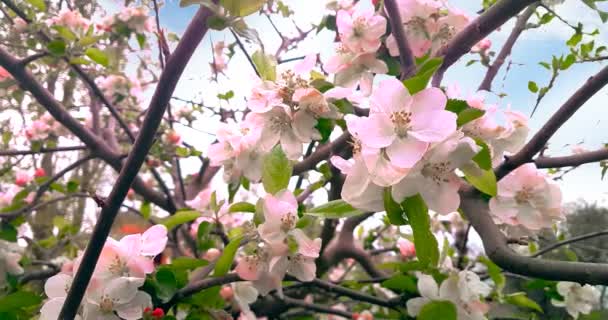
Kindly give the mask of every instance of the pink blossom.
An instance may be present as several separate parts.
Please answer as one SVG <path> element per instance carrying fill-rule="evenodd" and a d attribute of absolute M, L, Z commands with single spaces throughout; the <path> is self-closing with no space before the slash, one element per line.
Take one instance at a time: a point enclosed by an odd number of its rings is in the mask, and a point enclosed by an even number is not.
<path fill-rule="evenodd" d="M 402 181 L 392 187 L 392 196 L 398 202 L 402 202 L 405 198 L 413 196 L 419 193 L 427 204 L 428 208 L 440 214 L 448 214 L 457 210 L 460 204 L 460 198 L 458 192 L 461 184 L 460 179 L 456 174 L 454 170 L 468 164 L 475 155 L 480 149 L 472 139 L 464 136 L 461 132 L 457 132 L 449 138 L 436 145 L 428 151 Z"/>
<path fill-rule="evenodd" d="M 336 22 L 341 41 L 351 52 L 358 53 L 372 53 L 377 51 L 380 46 L 380 38 L 386 31 L 386 19 L 379 15 L 374 14 L 374 12 L 370 11 L 357 10 L 351 14 L 347 11 L 342 10 L 337 13 Z"/>
<path fill-rule="evenodd" d="M 198 193 L 192 200 L 186 201 L 185 202 L 186 205 L 195 210 L 203 212 L 209 209 L 210 199 L 211 201 L 211 196 L 213 192 L 210 188 L 206 188 Z"/>
<path fill-rule="evenodd" d="M 24 171 L 18 171 L 16 174 L 15 180 L 15 184 L 18 186 L 23 187 L 33 180 L 33 177 L 28 173 Z"/>
<path fill-rule="evenodd" d="M 491 213 L 498 222 L 510 225 L 520 225 L 531 230 L 537 230 L 550 227 L 557 221 L 563 219 L 563 214 L 561 208 L 561 192 L 558 186 L 542 172 L 538 170 L 532 162 L 519 167 L 510 173 L 498 182 L 498 189 L 497 196 L 492 198 L 489 204 Z"/>
<path fill-rule="evenodd" d="M 90 24 L 90 20 L 83 18 L 79 11 L 74 10 L 74 11 L 63 9 L 57 16 L 47 20 L 47 24 L 51 25 L 58 25 L 70 28 L 70 29 L 75 30 L 77 29 L 86 30 Z"/>
<path fill-rule="evenodd" d="M 6 79 L 10 79 L 12 77 L 10 73 L 7 70 L 0 66 L 0 82 L 6 80 Z"/>
<path fill-rule="evenodd" d="M 409 95 L 408 91 L 401 82 L 396 79 L 389 79 L 381 82 L 379 87 L 372 93 L 370 104 L 370 115 L 364 122 L 365 134 L 360 137 L 362 144 L 373 148 L 385 148 L 387 157 L 392 163 L 401 168 L 410 168 L 420 159 L 432 142 L 437 142 L 446 138 L 456 130 L 456 114 L 444 110 L 447 100 L 442 91 L 436 88 L 428 88 L 412 96 Z"/>
<path fill-rule="evenodd" d="M 276 196 L 270 194 L 266 195 L 263 201 L 264 216 L 265 220 L 264 223 L 259 225 L 258 230 L 262 239 L 270 244 L 282 245 L 287 236 L 288 232 L 295 228 L 295 225 L 298 219 L 297 211 L 298 205 L 296 198 L 292 193 L 286 190 L 284 190 L 277 193 Z"/>
<path fill-rule="evenodd" d="M 223 286 L 220 291 L 220 296 L 226 301 L 232 300 L 234 293 L 232 287 L 228 286 Z"/>
<path fill-rule="evenodd" d="M 403 258 L 411 258 L 415 256 L 416 254 L 414 243 L 413 243 L 407 239 L 401 238 L 397 240 L 397 245 L 399 249 L 400 253 Z"/>
<path fill-rule="evenodd" d="M 335 78 L 334 82 L 338 86 L 353 88 L 359 85 L 363 94 L 367 96 L 371 93 L 374 74 L 384 74 L 388 72 L 388 68 L 385 62 L 376 58 L 374 53 L 355 54 L 342 50 L 328 60 L 325 65 L 325 70 L 331 74 L 335 74 Z"/>
<path fill-rule="evenodd" d="M 487 38 L 484 38 L 475 45 L 473 47 L 471 50 L 471 51 L 476 52 L 484 52 L 490 48 L 492 44 L 491 40 Z"/>
<path fill-rule="evenodd" d="M 208 261 L 214 261 L 221 256 L 221 251 L 215 248 L 211 248 L 207 250 L 203 256 L 203 260 L 204 259 Z"/>

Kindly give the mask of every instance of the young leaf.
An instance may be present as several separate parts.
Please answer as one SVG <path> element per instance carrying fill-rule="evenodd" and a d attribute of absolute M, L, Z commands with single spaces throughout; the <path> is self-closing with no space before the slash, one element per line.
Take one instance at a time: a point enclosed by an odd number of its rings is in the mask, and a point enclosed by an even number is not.
<path fill-rule="evenodd" d="M 0 297 L 0 312 L 6 312 L 19 310 L 25 308 L 34 306 L 40 304 L 42 301 L 42 297 L 39 295 L 31 292 L 23 291 L 18 291 L 2 297 Z"/>
<path fill-rule="evenodd" d="M 107 54 L 101 50 L 96 48 L 91 47 L 86 50 L 85 53 L 91 60 L 105 67 L 108 67 L 109 63 L 109 58 Z"/>
<path fill-rule="evenodd" d="M 260 10 L 266 1 L 267 0 L 221 0 L 220 4 L 231 14 L 238 17 L 243 17 L 254 13 Z"/>
<path fill-rule="evenodd" d="M 383 195 L 384 207 L 388 217 L 389 221 L 392 225 L 408 225 L 408 220 L 404 216 L 404 211 L 400 204 L 395 201 L 392 197 L 391 190 L 390 188 L 385 188 Z"/>
<path fill-rule="evenodd" d="M 485 113 L 485 112 L 486 111 L 475 108 L 467 108 L 458 113 L 457 122 L 457 126 L 460 127 L 478 118 L 482 117 Z"/>
<path fill-rule="evenodd" d="M 419 314 L 417 318 L 419 320 L 457 320 L 457 311 L 455 306 L 452 302 L 448 301 L 431 301 L 422 307 Z"/>
<path fill-rule="evenodd" d="M 271 152 L 264 157 L 264 160 L 262 172 L 262 182 L 266 192 L 273 194 L 283 189 L 287 188 L 292 174 L 292 166 L 280 146 L 276 146 Z"/>
<path fill-rule="evenodd" d="M 415 249 L 418 260 L 424 265 L 429 266 L 436 266 L 439 259 L 439 254 L 438 243 L 432 232 L 430 222 L 430 218 L 428 213 L 428 209 L 421 196 L 419 194 L 405 199 L 402 203 L 413 231 Z"/>
<path fill-rule="evenodd" d="M 141 206 L 140 208 L 140 212 L 141 212 L 144 219 L 149 219 L 151 214 L 151 206 L 150 202 L 146 201 L 143 201 Z"/>
<path fill-rule="evenodd" d="M 225 247 L 223 251 L 222 255 L 217 261 L 214 271 L 214 276 L 218 277 L 224 275 L 229 271 L 235 256 L 236 252 L 240 246 L 240 244 L 243 238 L 241 237 L 236 237 L 229 242 Z"/>
<path fill-rule="evenodd" d="M 200 213 L 196 211 L 192 210 L 185 210 L 183 211 L 179 211 L 174 214 L 163 220 L 162 224 L 165 225 L 168 230 L 171 230 L 177 226 L 186 223 L 190 222 L 200 217 Z"/>
<path fill-rule="evenodd" d="M 525 292 L 519 292 L 511 294 L 505 296 L 505 300 L 509 303 L 515 305 L 519 307 L 530 309 L 543 313 L 543 309 L 534 301 L 527 297 Z"/>
<path fill-rule="evenodd" d="M 403 83 L 412 95 L 420 91 L 424 90 L 427 86 L 430 80 L 433 75 L 441 65 L 443 61 L 443 58 L 432 58 L 425 61 L 419 69 L 418 73 L 414 77 L 404 80 L 403 79 Z"/>
<path fill-rule="evenodd" d="M 233 213 L 234 212 L 255 212 L 255 205 L 252 204 L 247 202 L 239 202 L 232 204 L 229 208 L 229 212 Z"/>
<path fill-rule="evenodd" d="M 359 210 L 354 208 L 350 205 L 342 200 L 334 200 L 311 209 L 304 213 L 308 215 L 321 217 L 331 219 L 338 219 L 340 218 L 354 216 L 362 214 L 363 212 Z"/>
<path fill-rule="evenodd" d="M 39 11 L 42 12 L 46 11 L 46 4 L 44 0 L 27 0 L 28 4 L 29 3 L 35 8 Z"/>
<path fill-rule="evenodd" d="M 55 56 L 61 56 L 65 54 L 66 52 L 66 43 L 62 40 L 59 39 L 57 40 L 50 41 L 47 45 L 48 52 Z"/>
<path fill-rule="evenodd" d="M 259 50 L 252 54 L 252 59 L 256 68 L 260 75 L 263 80 L 274 81 L 276 80 L 276 67 L 277 61 L 271 56 L 266 54 Z"/>
<path fill-rule="evenodd" d="M 482 192 L 491 196 L 496 196 L 497 192 L 497 184 L 496 177 L 492 169 L 486 170 L 472 170 L 468 168 L 464 167 L 461 169 L 465 175 L 466 180 L 477 189 Z"/>
<path fill-rule="evenodd" d="M 536 93 L 537 93 L 539 89 L 537 83 L 533 81 L 529 81 L 528 84 L 528 88 L 531 92 Z"/>

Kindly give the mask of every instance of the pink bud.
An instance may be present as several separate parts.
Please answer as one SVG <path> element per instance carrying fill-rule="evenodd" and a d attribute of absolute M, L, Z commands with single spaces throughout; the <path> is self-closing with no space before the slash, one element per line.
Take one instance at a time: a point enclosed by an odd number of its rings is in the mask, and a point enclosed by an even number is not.
<path fill-rule="evenodd" d="M 46 176 L 46 173 L 44 169 L 43 168 L 39 168 L 35 170 L 34 176 L 37 178 L 43 177 Z"/>
<path fill-rule="evenodd" d="M 406 239 L 401 238 L 397 241 L 397 245 L 402 256 L 402 257 L 407 258 L 411 258 L 415 256 L 416 252 L 414 244 L 410 241 Z"/>
<path fill-rule="evenodd" d="M 31 181 L 31 177 L 28 173 L 21 171 L 16 173 L 15 184 L 21 187 L 23 187 Z"/>
<path fill-rule="evenodd" d="M 211 248 L 207 250 L 203 256 L 203 259 L 210 261 L 212 261 L 218 258 L 221 254 L 220 250 L 219 250 L 215 248 Z"/>
<path fill-rule="evenodd" d="M 220 296 L 226 301 L 228 301 L 232 299 L 234 294 L 233 291 L 233 289 L 229 286 L 223 286 L 220 291 Z"/>

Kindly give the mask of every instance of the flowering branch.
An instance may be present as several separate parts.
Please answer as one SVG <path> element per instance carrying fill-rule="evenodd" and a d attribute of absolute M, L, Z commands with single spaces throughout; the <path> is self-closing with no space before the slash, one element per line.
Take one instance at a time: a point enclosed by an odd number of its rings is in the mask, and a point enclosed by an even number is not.
<path fill-rule="evenodd" d="M 499 166 L 496 170 L 496 175 L 499 180 L 511 171 L 523 164 L 531 161 L 532 157 L 543 149 L 548 141 L 552 136 L 575 112 L 608 83 L 608 67 L 605 67 L 595 75 L 590 77 L 583 86 L 578 89 L 558 110 L 519 152 L 510 157 Z"/>
<path fill-rule="evenodd" d="M 538 0 L 502 0 L 497 2 L 493 5 L 453 38 L 446 46 L 442 48 L 438 55 L 443 55 L 444 59 L 441 66 L 434 76 L 432 82 L 432 86 L 439 87 L 445 71 L 461 57 L 470 51 L 473 46 L 492 32 L 498 28 L 529 5 Z"/>
<path fill-rule="evenodd" d="M 295 165 L 293 169 L 293 174 L 297 175 L 308 170 L 314 169 L 317 164 L 322 161 L 329 158 L 333 154 L 337 153 L 344 148 L 348 147 L 347 143 L 351 136 L 348 132 L 346 132 L 332 142 L 318 147 L 316 151 L 314 152 L 308 157 L 304 159 Z"/>
<path fill-rule="evenodd" d="M 82 261 L 65 301 L 60 314 L 60 319 L 74 319 L 95 267 L 100 254 L 118 211 L 149 150 L 153 143 L 155 134 L 159 126 L 172 94 L 187 64 L 198 45 L 208 30 L 207 21 L 212 15 L 211 11 L 202 6 L 193 18 L 162 73 L 157 87 L 152 98 L 140 132 L 115 184 L 106 204 L 102 210 L 88 245 L 83 256 Z"/>
<path fill-rule="evenodd" d="M 401 78 L 404 79 L 409 77 L 414 73 L 416 68 L 413 54 L 404 32 L 398 6 L 395 0 L 385 0 L 384 3 L 388 15 L 391 28 L 391 32 L 395 38 L 399 52 L 401 72 Z"/>
<path fill-rule="evenodd" d="M 482 239 L 486 254 L 492 261 L 505 270 L 522 275 L 550 280 L 555 280 L 604 285 L 608 284 L 608 268 L 606 264 L 541 260 L 519 255 L 509 248 L 507 239 L 494 222 L 490 215 L 488 205 L 478 192 L 469 188 L 461 192 L 461 208 L 470 222 Z"/>
<path fill-rule="evenodd" d="M 314 311 L 321 313 L 339 315 L 337 316 L 345 317 L 349 319 L 353 319 L 353 314 L 349 312 L 323 306 L 318 304 L 314 304 L 308 303 L 302 300 L 291 298 L 286 296 L 281 299 L 286 303 L 286 304 Z"/>
<path fill-rule="evenodd" d="M 479 91 L 484 90 L 491 91 L 492 83 L 495 77 L 507 58 L 511 53 L 513 47 L 520 36 L 525 29 L 527 22 L 536 10 L 539 4 L 531 4 L 517 19 L 517 21 L 512 31 L 492 65 L 490 65 L 484 78 L 478 89 Z"/>

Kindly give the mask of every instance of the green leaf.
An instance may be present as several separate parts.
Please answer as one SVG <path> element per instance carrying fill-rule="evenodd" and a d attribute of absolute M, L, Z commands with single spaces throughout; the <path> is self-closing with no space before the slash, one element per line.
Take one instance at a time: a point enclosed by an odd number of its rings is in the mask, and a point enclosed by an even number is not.
<path fill-rule="evenodd" d="M 319 118 L 315 127 L 319 132 L 321 134 L 321 138 L 320 143 L 324 143 L 330 140 L 329 139 L 334 127 L 334 121 L 324 118 Z"/>
<path fill-rule="evenodd" d="M 492 159 L 489 147 L 485 142 L 479 139 L 476 139 L 476 143 L 482 148 L 472 159 L 480 168 L 484 170 L 488 170 L 492 169 Z"/>
<path fill-rule="evenodd" d="M 260 10 L 267 0 L 220 0 L 220 4 L 231 14 L 238 17 L 243 17 L 254 13 Z"/>
<path fill-rule="evenodd" d="M 268 193 L 274 194 L 279 191 L 287 188 L 292 174 L 292 166 L 280 146 L 275 146 L 271 152 L 264 157 L 262 172 L 262 181 L 265 191 Z"/>
<path fill-rule="evenodd" d="M 485 170 L 481 169 L 479 170 L 463 167 L 461 169 L 465 175 L 466 180 L 478 190 L 482 192 L 491 196 L 496 196 L 497 192 L 497 186 L 496 177 L 492 169 Z"/>
<path fill-rule="evenodd" d="M 68 28 L 64 26 L 56 25 L 51 28 L 55 30 L 56 30 L 61 37 L 69 41 L 73 41 L 77 38 L 75 34 Z"/>
<path fill-rule="evenodd" d="M 11 242 L 17 242 L 17 235 L 18 233 L 16 228 L 12 225 L 8 223 L 2 222 L 0 222 L 0 239 L 2 239 Z"/>
<path fill-rule="evenodd" d="M 403 83 L 408 90 L 410 94 L 414 94 L 425 89 L 433 75 L 441 65 L 443 62 L 443 58 L 432 58 L 425 61 L 419 69 L 418 73 L 414 77 L 404 80 L 403 79 Z"/>
<path fill-rule="evenodd" d="M 103 51 L 99 49 L 91 47 L 86 50 L 85 53 L 91 60 L 105 67 L 108 67 L 109 63 L 109 58 L 107 54 Z"/>
<path fill-rule="evenodd" d="M 457 310 L 455 306 L 452 302 L 446 301 L 431 301 L 422 307 L 419 314 L 417 318 L 419 320 L 457 320 Z"/>
<path fill-rule="evenodd" d="M 506 282 L 506 277 L 502 272 L 501 268 L 496 265 L 496 264 L 486 257 L 480 257 L 479 259 L 481 263 L 483 263 L 487 268 L 488 274 L 494 283 L 497 292 L 502 291 Z"/>
<path fill-rule="evenodd" d="M 150 202 L 146 201 L 143 201 L 140 208 L 140 212 L 141 212 L 144 219 L 149 219 L 151 215 L 151 206 Z"/>
<path fill-rule="evenodd" d="M 85 36 L 80 39 L 79 38 L 78 44 L 79 44 L 84 47 L 86 47 L 95 43 L 99 41 L 99 37 L 91 36 Z"/>
<path fill-rule="evenodd" d="M 569 54 L 564 60 L 560 67 L 561 70 L 566 70 L 576 62 L 576 58 L 573 54 Z"/>
<path fill-rule="evenodd" d="M 144 49 L 145 47 L 146 42 L 146 38 L 145 34 L 139 34 L 139 32 L 136 36 L 137 41 L 140 48 L 140 49 Z"/>
<path fill-rule="evenodd" d="M 531 92 L 536 93 L 537 93 L 539 89 L 537 83 L 533 81 L 529 81 L 528 84 L 528 88 Z"/>
<path fill-rule="evenodd" d="M 21 309 L 38 305 L 42 302 L 42 297 L 39 295 L 31 292 L 23 291 L 18 291 L 0 298 L 0 312 L 16 311 Z"/>
<path fill-rule="evenodd" d="M 159 268 L 155 275 L 156 285 L 156 291 L 157 295 L 161 300 L 166 301 L 170 300 L 178 290 L 178 286 L 176 278 L 174 273 L 171 269 L 167 267 L 162 267 L 164 268 Z"/>
<path fill-rule="evenodd" d="M 345 217 L 355 216 L 363 214 L 362 211 L 354 208 L 343 200 L 333 200 L 321 205 L 306 211 L 305 214 L 313 216 L 321 217 L 331 219 L 337 219 Z"/>
<path fill-rule="evenodd" d="M 222 94 L 223 93 L 221 93 L 217 95 L 218 99 L 229 101 L 230 99 L 234 97 L 234 92 L 231 90 L 227 92 Z"/>
<path fill-rule="evenodd" d="M 255 205 L 247 202 L 239 202 L 232 204 L 229 208 L 229 212 L 233 213 L 234 212 L 250 212 L 255 213 Z"/>
<path fill-rule="evenodd" d="M 387 214 L 389 221 L 392 225 L 407 225 L 408 221 L 404 215 L 404 211 L 400 204 L 395 201 L 392 197 L 391 188 L 385 188 L 383 193 L 383 197 L 384 207 Z"/>
<path fill-rule="evenodd" d="M 539 24 L 546 24 L 550 22 L 555 16 L 552 14 L 548 12 L 544 14 L 543 15 L 539 20 Z"/>
<path fill-rule="evenodd" d="M 417 287 L 416 282 L 413 277 L 408 275 L 398 274 L 382 282 L 381 286 L 401 293 L 402 292 L 417 293 Z"/>
<path fill-rule="evenodd" d="M 172 269 L 189 270 L 195 269 L 209 264 L 209 262 L 205 260 L 192 258 L 188 257 L 178 257 L 174 259 L 173 259 L 170 265 L 166 265 L 166 267 L 168 267 Z"/>
<path fill-rule="evenodd" d="M 67 192 L 68 193 L 73 193 L 77 191 L 78 190 L 79 182 L 74 180 L 69 180 L 66 186 Z"/>
<path fill-rule="evenodd" d="M 454 99 L 448 99 L 445 110 L 458 114 L 469 107 L 468 103 L 464 100 Z"/>
<path fill-rule="evenodd" d="M 25 0 L 29 3 L 35 8 L 41 12 L 47 11 L 46 10 L 46 5 L 44 0 Z"/>
<path fill-rule="evenodd" d="M 509 303 L 523 308 L 530 309 L 543 313 L 543 309 L 534 301 L 527 297 L 525 292 L 518 292 L 516 293 L 510 294 L 506 296 L 505 295 L 505 300 Z"/>
<path fill-rule="evenodd" d="M 457 126 L 460 127 L 478 118 L 482 117 L 485 113 L 485 111 L 480 109 L 474 108 L 467 108 L 458 113 L 457 122 Z"/>
<path fill-rule="evenodd" d="M 66 44 L 64 40 L 58 39 L 56 40 L 50 41 L 47 45 L 48 52 L 55 56 L 63 56 L 66 52 Z"/>
<path fill-rule="evenodd" d="M 196 211 L 192 210 L 185 210 L 183 211 L 179 211 L 163 220 L 162 224 L 165 225 L 168 230 L 171 230 L 177 226 L 186 223 L 190 222 L 200 217 L 200 213 Z"/>
<path fill-rule="evenodd" d="M 230 269 L 236 253 L 238 249 L 243 238 L 240 236 L 231 240 L 225 247 L 223 251 L 222 255 L 217 261 L 214 271 L 214 276 L 218 277 L 227 274 Z"/>
<path fill-rule="evenodd" d="M 252 56 L 252 60 L 255 66 L 257 71 L 259 72 L 260 76 L 263 80 L 274 81 L 276 80 L 276 67 L 277 63 L 275 58 L 269 55 L 263 54 L 265 53 L 259 50 L 254 52 Z"/>
<path fill-rule="evenodd" d="M 418 260 L 424 265 L 429 266 L 436 266 L 439 259 L 439 250 L 437 241 L 431 230 L 430 219 L 428 212 L 428 209 L 421 196 L 418 194 L 416 195 L 405 199 L 401 204 L 405 210 L 407 216 L 413 231 L 415 249 Z"/>
<path fill-rule="evenodd" d="M 190 153 L 189 149 L 184 147 L 178 146 L 175 149 L 175 154 L 179 157 L 180 157 L 184 158 L 189 156 L 190 154 Z"/>

